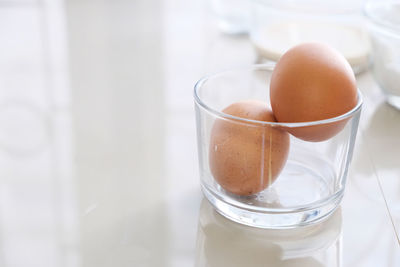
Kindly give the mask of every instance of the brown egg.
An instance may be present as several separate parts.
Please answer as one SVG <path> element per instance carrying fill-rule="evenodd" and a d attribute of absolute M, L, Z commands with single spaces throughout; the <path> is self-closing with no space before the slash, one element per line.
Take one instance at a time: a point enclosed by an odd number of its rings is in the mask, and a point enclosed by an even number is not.
<path fill-rule="evenodd" d="M 272 109 L 278 122 L 308 122 L 332 118 L 343 114 L 349 111 L 355 107 L 357 103 L 357 89 L 355 77 L 349 64 L 341 54 L 329 46 L 322 43 L 305 43 L 294 47 L 287 51 L 279 60 L 272 74 L 270 86 L 270 96 Z M 344 128 L 347 119 L 327 125 L 308 127 L 288 129 L 290 133 L 299 138 L 308 141 L 322 141 L 331 138 Z"/>
<path fill-rule="evenodd" d="M 276 127 L 254 123 L 247 123 L 237 120 L 230 120 L 218 119 L 214 124 L 212 130 L 209 151 L 209 160 L 211 172 L 218 183 L 226 190 L 232 193 L 240 195 L 250 195 L 255 194 L 263 190 L 273 183 L 283 168 L 286 162 L 289 150 L 290 139 L 288 133 Z M 223 112 L 237 117 L 261 121 L 275 122 L 276 121 L 271 110 L 267 108 L 267 104 L 259 101 L 242 101 L 233 104 L 224 109 Z"/>

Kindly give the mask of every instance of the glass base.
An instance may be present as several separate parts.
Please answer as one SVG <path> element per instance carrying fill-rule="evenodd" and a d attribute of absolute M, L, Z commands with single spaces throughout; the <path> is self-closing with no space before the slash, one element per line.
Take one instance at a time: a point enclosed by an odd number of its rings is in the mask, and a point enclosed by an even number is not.
<path fill-rule="evenodd" d="M 400 110 L 400 96 L 388 95 L 386 95 L 386 100 L 388 104 L 389 104 L 395 108 L 399 110 Z"/>
<path fill-rule="evenodd" d="M 220 30 L 221 31 L 226 34 L 233 35 L 241 35 L 248 34 L 249 28 L 248 24 L 241 19 L 233 18 L 220 18 L 218 22 L 218 26 Z"/>
<path fill-rule="evenodd" d="M 306 210 L 295 211 L 288 213 L 270 212 L 272 213 L 253 211 L 234 206 L 224 201 L 219 198 L 205 187 L 202 187 L 203 193 L 208 200 L 214 207 L 218 213 L 229 219 L 238 223 L 254 227 L 270 229 L 288 229 L 306 226 L 322 221 L 328 218 L 336 209 L 343 195 L 338 196 L 326 205 Z"/>
<path fill-rule="evenodd" d="M 269 188 L 255 195 L 249 196 L 237 196 L 225 191 L 219 186 L 202 184 L 202 189 L 204 194 L 209 201 L 220 214 L 234 221 L 245 225 L 262 228 L 277 229 L 285 229 L 306 226 L 321 221 L 329 216 L 338 207 L 343 195 L 343 189 L 333 194 L 328 190 L 329 186 L 323 177 L 298 164 L 288 163 L 290 166 L 284 171 L 276 182 Z M 296 203 L 303 204 L 296 207 Z"/>

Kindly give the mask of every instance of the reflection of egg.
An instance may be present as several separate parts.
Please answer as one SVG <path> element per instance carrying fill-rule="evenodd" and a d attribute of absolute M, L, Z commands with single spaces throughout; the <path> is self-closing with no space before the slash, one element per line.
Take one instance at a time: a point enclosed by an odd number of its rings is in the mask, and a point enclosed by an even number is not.
<path fill-rule="evenodd" d="M 218 119 L 215 123 L 212 130 L 211 135 L 209 155 L 210 167 L 212 173 L 217 182 L 227 191 L 240 195 L 251 195 L 260 192 L 270 185 L 277 177 L 282 169 L 287 159 L 289 148 L 289 135 L 285 132 L 275 127 L 254 123 L 246 123 L 235 120 L 228 120 Z M 267 108 L 267 104 L 257 101 L 243 101 L 232 104 L 223 110 L 224 113 L 242 118 L 250 119 L 254 120 L 275 122 L 276 121 L 271 111 Z"/>
<path fill-rule="evenodd" d="M 349 64 L 341 54 L 332 48 L 322 43 L 305 43 L 294 47 L 286 52 L 281 58 L 274 69 L 271 79 L 270 90 L 271 107 L 278 122 L 307 122 L 321 120 L 335 117 L 343 114 L 349 111 L 357 105 L 357 89 L 355 77 Z M 330 138 L 338 133 L 344 127 L 346 120 L 328 125 L 298 128 L 289 130 L 293 135 L 304 140 L 311 141 L 322 141 Z"/>

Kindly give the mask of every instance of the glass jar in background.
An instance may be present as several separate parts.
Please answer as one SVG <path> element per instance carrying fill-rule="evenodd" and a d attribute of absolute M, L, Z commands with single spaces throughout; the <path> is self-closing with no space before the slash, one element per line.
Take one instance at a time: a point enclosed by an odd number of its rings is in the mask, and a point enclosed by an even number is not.
<path fill-rule="evenodd" d="M 249 32 L 250 26 L 250 22 L 251 8 L 252 0 L 209 0 L 211 5 L 212 12 L 213 12 L 217 20 L 218 26 L 221 31 L 228 34 L 245 34 Z"/>
<path fill-rule="evenodd" d="M 373 73 L 375 78 L 385 94 L 387 102 L 398 109 L 400 109 L 400 1 L 369 1 L 365 6 L 364 13 L 369 22 L 368 24 L 371 38 L 373 63 Z"/>
<path fill-rule="evenodd" d="M 269 103 L 269 86 L 273 65 L 269 64 L 222 72 L 205 77 L 196 84 L 194 92 L 199 160 L 200 179 L 203 193 L 218 212 L 234 221 L 251 226 L 280 229 L 312 224 L 328 217 L 338 206 L 342 198 L 357 131 L 362 102 L 360 92 L 357 105 L 350 111 L 340 116 L 326 120 L 297 123 L 285 123 L 249 120 L 225 114 L 220 111 L 235 102 L 251 99 Z M 305 141 L 288 133 L 307 134 L 333 131 L 337 134 L 318 142 Z"/>
<path fill-rule="evenodd" d="M 369 53 L 370 48 L 368 36 L 362 22 L 363 21 L 362 12 L 363 1 L 343 1 L 339 0 L 335 1 L 305 0 L 294 1 L 286 0 L 277 1 L 271 0 L 254 0 L 252 8 L 252 24 L 250 32 L 250 38 L 260 57 L 261 61 L 271 61 L 276 62 L 284 52 L 293 46 L 302 42 L 313 41 L 319 41 L 324 42 L 334 47 L 342 53 L 349 62 L 355 73 L 359 73 L 367 68 L 369 64 Z"/>

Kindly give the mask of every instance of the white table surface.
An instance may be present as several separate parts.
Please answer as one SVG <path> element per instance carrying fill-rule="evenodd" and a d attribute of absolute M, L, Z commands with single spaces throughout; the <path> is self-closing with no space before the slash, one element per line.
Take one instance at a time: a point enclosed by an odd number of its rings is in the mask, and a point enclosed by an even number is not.
<path fill-rule="evenodd" d="M 126 1 L 122 0 L 26 1 L 0 0 L 0 266 L 10 267 L 193 266 L 275 266 L 400 267 L 399 235 L 400 227 L 400 112 L 385 104 L 382 93 L 369 72 L 358 75 L 358 84 L 364 95 L 364 104 L 355 151 L 344 199 L 339 210 L 328 221 L 310 228 L 287 231 L 277 231 L 254 229 L 233 223 L 217 214 L 202 196 L 199 184 L 192 91 L 195 81 L 207 73 L 236 66 L 253 64 L 256 60 L 256 55 L 247 37 L 233 37 L 218 33 L 205 0 Z"/>

